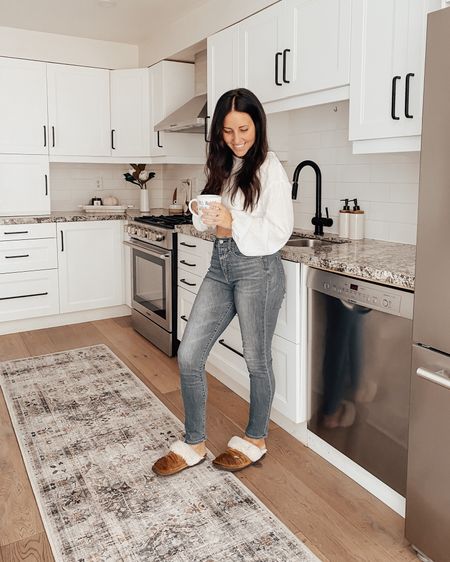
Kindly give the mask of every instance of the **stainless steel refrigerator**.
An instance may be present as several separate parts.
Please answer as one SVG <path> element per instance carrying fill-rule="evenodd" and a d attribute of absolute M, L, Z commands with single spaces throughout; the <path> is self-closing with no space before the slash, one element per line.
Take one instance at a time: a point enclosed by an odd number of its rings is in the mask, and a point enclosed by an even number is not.
<path fill-rule="evenodd" d="M 406 536 L 416 549 L 435 562 L 450 562 L 450 556 L 450 8 L 431 13 L 428 17 L 420 178 L 415 295 L 413 330 L 412 374 L 406 508 Z"/>

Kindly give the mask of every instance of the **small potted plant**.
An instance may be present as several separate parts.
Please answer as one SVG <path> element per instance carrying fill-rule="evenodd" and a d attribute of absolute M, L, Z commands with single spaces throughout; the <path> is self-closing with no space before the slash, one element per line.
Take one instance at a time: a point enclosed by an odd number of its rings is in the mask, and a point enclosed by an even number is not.
<path fill-rule="evenodd" d="M 146 185 L 148 181 L 155 177 L 155 172 L 145 170 L 146 166 L 145 164 L 130 164 L 130 168 L 124 175 L 125 180 L 139 186 L 140 190 L 140 212 L 149 212 L 149 202 L 147 186 Z"/>

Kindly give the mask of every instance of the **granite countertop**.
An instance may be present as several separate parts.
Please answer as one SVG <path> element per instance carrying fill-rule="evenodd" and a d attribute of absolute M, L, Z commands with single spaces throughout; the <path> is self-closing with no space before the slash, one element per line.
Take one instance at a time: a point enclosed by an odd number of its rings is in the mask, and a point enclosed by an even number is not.
<path fill-rule="evenodd" d="M 281 250 L 282 258 L 294 262 L 300 262 L 312 267 L 348 275 L 354 277 L 412 291 L 414 290 L 415 268 L 415 255 L 416 247 L 411 245 L 368 239 L 344 242 L 335 235 L 326 234 L 322 237 L 315 237 L 313 233 L 309 231 L 296 230 L 295 233 L 307 238 L 319 238 L 325 240 L 340 242 L 315 248 L 286 246 Z M 175 228 L 178 232 L 212 241 L 215 237 L 208 233 L 200 233 L 191 225 L 180 225 Z"/>
<path fill-rule="evenodd" d="M 30 216 L 0 216 L 0 225 L 6 225 L 27 224 L 63 222 L 104 221 L 105 220 L 132 220 L 137 216 L 153 214 L 152 215 L 168 214 L 168 210 L 161 208 L 150 209 L 150 212 L 142 213 L 137 209 L 130 208 L 121 213 L 88 213 L 80 209 L 71 211 L 53 211 L 48 215 Z"/>

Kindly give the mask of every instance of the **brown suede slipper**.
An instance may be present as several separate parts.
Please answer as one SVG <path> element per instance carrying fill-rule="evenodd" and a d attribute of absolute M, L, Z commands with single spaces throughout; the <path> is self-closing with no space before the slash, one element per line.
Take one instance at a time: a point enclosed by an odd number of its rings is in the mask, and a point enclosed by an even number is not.
<path fill-rule="evenodd" d="M 152 469 L 158 476 L 168 476 L 176 474 L 186 469 L 202 463 L 206 459 L 206 455 L 202 456 L 199 455 L 188 445 L 180 441 L 176 441 L 170 448 L 169 453 L 160 458 L 153 464 Z"/>
<path fill-rule="evenodd" d="M 259 462 L 264 457 L 267 450 L 266 449 L 262 449 L 243 439 L 235 436 L 228 442 L 228 446 L 225 452 L 220 454 L 213 460 L 213 464 L 220 469 L 232 472 L 236 472 Z"/>

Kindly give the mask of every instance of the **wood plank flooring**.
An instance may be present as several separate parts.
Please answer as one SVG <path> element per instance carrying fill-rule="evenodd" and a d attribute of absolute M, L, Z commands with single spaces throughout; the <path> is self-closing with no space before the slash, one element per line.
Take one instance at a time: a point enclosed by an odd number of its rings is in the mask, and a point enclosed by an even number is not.
<path fill-rule="evenodd" d="M 322 560 L 332 562 L 400 562 L 417 560 L 403 536 L 404 520 L 362 488 L 272 422 L 268 443 L 269 451 L 261 467 L 252 467 L 238 474 L 239 479 Z M 73 325 L 0 336 L 0 361 L 55 352 L 101 343 L 107 344 L 179 419 L 183 417 L 176 359 L 167 357 L 131 328 L 129 316 Z M 3 397 L 0 392 L 0 562 L 33 561 L 54 561 L 22 459 Z M 232 434 L 242 435 L 247 419 L 247 403 L 211 376 L 208 376 L 209 389 L 208 406 L 208 447 L 215 455 L 223 449 Z"/>

